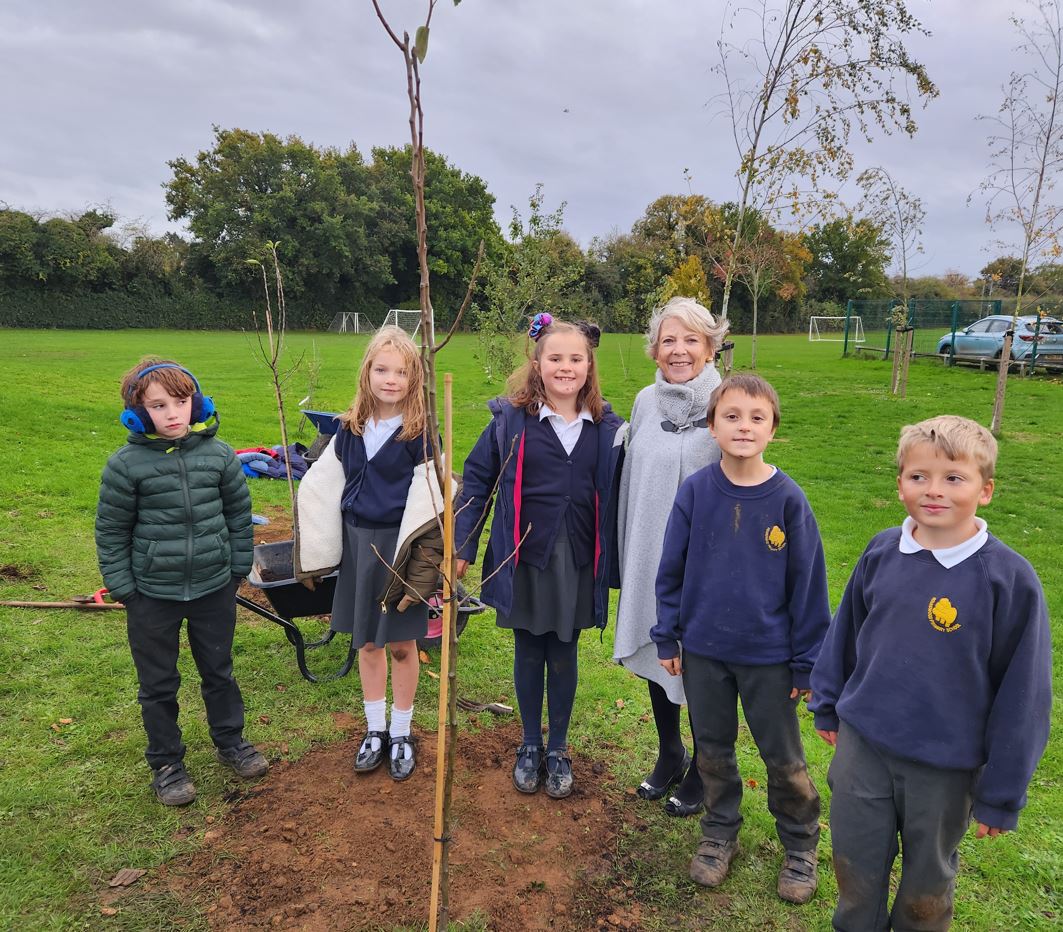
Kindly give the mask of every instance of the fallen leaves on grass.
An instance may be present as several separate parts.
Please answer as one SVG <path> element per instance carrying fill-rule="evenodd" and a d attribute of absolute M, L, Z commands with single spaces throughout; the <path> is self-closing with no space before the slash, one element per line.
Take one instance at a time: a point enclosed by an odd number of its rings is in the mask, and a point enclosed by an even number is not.
<path fill-rule="evenodd" d="M 107 882 L 110 887 L 128 886 L 134 883 L 142 876 L 146 873 L 146 869 L 122 868 Z"/>
<path fill-rule="evenodd" d="M 427 652 L 423 650 L 420 650 L 418 656 L 421 663 L 425 664 L 429 664 L 431 661 L 431 659 Z"/>

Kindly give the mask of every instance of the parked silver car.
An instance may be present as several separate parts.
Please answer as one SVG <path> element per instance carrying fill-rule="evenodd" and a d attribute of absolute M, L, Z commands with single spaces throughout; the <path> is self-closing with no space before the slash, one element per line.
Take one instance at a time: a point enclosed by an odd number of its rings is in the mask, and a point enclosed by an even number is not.
<path fill-rule="evenodd" d="M 937 354 L 949 354 L 952 346 L 956 356 L 969 356 L 999 358 L 1002 350 L 1005 332 L 1009 329 L 1012 319 L 1010 315 L 993 315 L 984 318 L 955 333 L 946 333 L 938 341 Z M 1011 353 L 1014 359 L 1021 360 L 1029 357 L 1036 344 L 1037 350 L 1037 360 L 1047 362 L 1063 362 L 1063 321 L 1048 317 L 1041 318 L 1039 327 L 1037 315 L 1025 315 L 1018 318 Z"/>

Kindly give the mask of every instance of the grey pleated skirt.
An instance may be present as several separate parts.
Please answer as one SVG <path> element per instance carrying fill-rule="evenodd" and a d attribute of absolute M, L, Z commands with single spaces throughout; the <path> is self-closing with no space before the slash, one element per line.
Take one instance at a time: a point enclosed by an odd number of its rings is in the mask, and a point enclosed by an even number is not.
<path fill-rule="evenodd" d="M 373 528 L 359 527 L 356 522 L 345 514 L 343 526 L 343 550 L 333 603 L 330 628 L 334 631 L 351 634 L 353 647 L 361 647 L 368 643 L 381 647 L 388 643 L 406 641 L 424 637 L 427 632 L 428 607 L 421 602 L 413 605 L 401 614 L 393 606 L 383 611 L 379 599 L 394 576 L 373 550 L 373 546 L 389 562 L 394 556 L 399 527 Z"/>
<path fill-rule="evenodd" d="M 495 619 L 498 627 L 509 629 L 523 629 L 535 635 L 554 633 L 562 642 L 571 642 L 574 632 L 595 626 L 594 611 L 594 574 L 593 561 L 577 568 L 570 543 L 562 530 L 552 549 L 546 568 L 541 570 L 527 563 L 519 562 L 515 570 L 512 610 L 508 615 L 498 612 Z"/>

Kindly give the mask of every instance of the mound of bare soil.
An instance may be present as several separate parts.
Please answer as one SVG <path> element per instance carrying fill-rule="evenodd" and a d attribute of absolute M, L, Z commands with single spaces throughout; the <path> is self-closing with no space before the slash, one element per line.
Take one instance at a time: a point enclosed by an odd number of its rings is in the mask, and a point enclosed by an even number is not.
<path fill-rule="evenodd" d="M 267 777 L 234 805 L 227 817 L 206 832 L 199 852 L 161 868 L 155 882 L 182 901 L 195 900 L 206 912 L 211 928 L 220 930 L 289 929 L 320 930 L 375 929 L 427 922 L 431 879 L 435 760 L 435 736 L 420 736 L 418 769 L 407 783 L 395 784 L 383 768 L 367 776 L 353 773 L 352 763 L 358 737 L 313 751 L 294 763 L 277 762 Z M 511 785 L 512 750 L 521 740 L 516 723 L 479 733 L 460 735 L 455 771 L 451 863 L 450 916 L 461 920 L 479 912 L 493 930 L 635 928 L 638 920 L 628 912 L 622 922 L 604 894 L 612 873 L 623 798 L 601 766 L 575 756 L 576 790 L 567 801 L 518 794 Z"/>

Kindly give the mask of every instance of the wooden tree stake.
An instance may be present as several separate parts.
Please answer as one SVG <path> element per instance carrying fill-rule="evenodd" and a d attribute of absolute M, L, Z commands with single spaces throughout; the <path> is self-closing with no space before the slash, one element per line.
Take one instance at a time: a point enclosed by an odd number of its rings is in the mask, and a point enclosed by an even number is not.
<path fill-rule="evenodd" d="M 447 372 L 444 376 L 444 532 L 443 585 L 444 605 L 443 610 L 444 628 L 441 646 L 441 654 L 436 761 L 434 841 L 429 930 L 436 932 L 447 929 L 449 906 L 448 860 L 450 836 L 449 815 L 454 766 L 453 755 L 456 732 L 456 699 L 457 603 L 455 590 L 456 558 L 454 547 L 452 468 L 452 374 Z"/>

